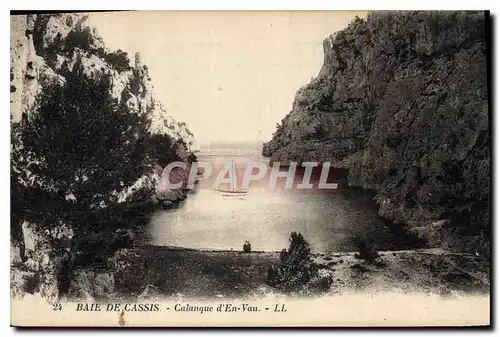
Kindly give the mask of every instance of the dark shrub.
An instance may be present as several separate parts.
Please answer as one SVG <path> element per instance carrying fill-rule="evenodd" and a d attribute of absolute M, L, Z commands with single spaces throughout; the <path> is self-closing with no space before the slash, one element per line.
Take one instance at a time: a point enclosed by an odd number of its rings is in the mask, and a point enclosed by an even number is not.
<path fill-rule="evenodd" d="M 130 65 L 130 61 L 127 53 L 119 49 L 115 52 L 109 53 L 104 55 L 104 57 L 105 61 L 109 63 L 113 68 L 120 72 L 131 70 L 132 68 Z"/>
<path fill-rule="evenodd" d="M 364 260 L 368 263 L 374 263 L 380 256 L 377 251 L 375 247 L 374 241 L 370 237 L 362 236 L 358 236 L 355 241 L 358 247 L 358 252 L 355 256 L 355 258 Z"/>
<path fill-rule="evenodd" d="M 192 163 L 197 162 L 197 157 L 194 153 L 190 153 L 187 159 L 189 163 Z"/>
<path fill-rule="evenodd" d="M 143 81 L 144 79 L 140 71 L 136 69 L 133 69 L 133 77 L 129 80 L 130 91 L 133 95 L 138 96 L 139 96 L 145 92 L 144 82 Z"/>
<path fill-rule="evenodd" d="M 64 42 L 60 41 L 60 38 L 58 43 L 54 42 L 53 44 L 56 49 L 58 48 L 58 44 L 62 42 L 62 50 L 66 55 L 73 53 L 74 49 L 77 48 L 84 50 L 90 51 L 94 43 L 94 39 L 92 35 L 91 29 L 89 27 L 85 27 L 83 30 L 75 29 L 70 31 L 64 40 Z"/>
<path fill-rule="evenodd" d="M 56 68 L 57 64 L 57 54 L 53 53 L 51 53 L 46 55 L 45 60 L 48 66 L 50 66 L 52 68 Z"/>
<path fill-rule="evenodd" d="M 291 232 L 290 243 L 288 251 L 284 249 L 280 254 L 280 263 L 278 268 L 269 268 L 267 279 L 268 284 L 283 291 L 288 293 L 307 294 L 319 293 L 329 289 L 331 282 L 331 278 L 324 279 L 319 276 L 318 265 L 312 259 L 309 245 L 303 237 L 301 233 Z"/>
<path fill-rule="evenodd" d="M 35 274 L 27 276 L 25 280 L 24 288 L 23 290 L 27 293 L 34 294 L 38 292 L 39 291 L 40 283 L 40 275 L 39 273 L 35 273 Z"/>
<path fill-rule="evenodd" d="M 150 142 L 150 146 L 152 153 L 152 155 L 157 164 L 161 166 L 162 168 L 166 166 L 170 163 L 175 161 L 179 161 L 180 159 L 175 152 L 174 144 L 174 140 L 169 136 L 165 134 L 156 134 L 151 137 Z"/>

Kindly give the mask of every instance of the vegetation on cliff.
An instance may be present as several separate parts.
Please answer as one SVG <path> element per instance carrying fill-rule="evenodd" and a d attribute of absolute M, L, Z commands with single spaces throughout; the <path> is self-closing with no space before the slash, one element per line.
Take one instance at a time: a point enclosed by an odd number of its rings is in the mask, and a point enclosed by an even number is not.
<path fill-rule="evenodd" d="M 28 17 L 18 21 L 28 24 L 24 40 L 28 56 L 17 50 L 23 43 L 11 44 L 11 52 L 21 55 L 11 60 L 11 83 L 22 91 L 20 110 L 12 108 L 11 161 L 11 243 L 19 248 L 20 261 L 15 261 L 30 291 L 40 292 L 44 297 L 55 298 L 70 294 L 75 288 L 75 280 L 88 277 L 82 274 L 81 268 L 109 268 L 108 258 L 118 249 L 131 246 L 134 233 L 130 230 L 146 223 L 150 214 L 158 207 L 155 167 L 164 166 L 173 161 L 196 161 L 189 146 L 191 136 L 176 126 L 169 128 L 166 122 L 177 123 L 164 114 L 162 107 L 154 100 L 146 69 L 136 57 L 135 68 L 131 67 L 127 54 L 121 51 L 114 52 L 106 50 L 100 37 L 89 27 L 83 27 L 84 17 L 69 15 L 41 15 L 32 20 Z M 20 82 L 13 73 L 20 72 L 25 75 Z"/>

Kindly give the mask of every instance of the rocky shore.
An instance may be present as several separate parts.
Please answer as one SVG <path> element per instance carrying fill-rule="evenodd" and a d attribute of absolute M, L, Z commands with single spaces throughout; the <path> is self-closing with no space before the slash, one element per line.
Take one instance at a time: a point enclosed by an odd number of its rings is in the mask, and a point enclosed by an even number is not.
<path fill-rule="evenodd" d="M 259 298 L 271 295 L 276 296 L 286 296 L 266 283 L 267 269 L 279 263 L 279 252 L 206 251 L 152 246 L 144 246 L 119 250 L 111 257 L 107 266 L 100 270 L 77 270 L 71 292 L 73 299 L 85 299 L 91 301 L 128 301 L 159 300 L 167 298 L 219 299 L 226 298 Z M 422 249 L 409 251 L 379 252 L 380 256 L 376 262 L 369 263 L 356 257 L 356 253 L 313 254 L 314 261 L 318 264 L 321 277 L 332 279 L 331 287 L 324 295 L 332 294 L 392 292 L 438 294 L 442 296 L 454 296 L 476 294 L 488 294 L 490 285 L 489 265 L 483 259 L 473 255 L 451 253 L 438 249 Z M 19 271 L 10 278 L 20 279 L 27 278 L 28 274 Z"/>

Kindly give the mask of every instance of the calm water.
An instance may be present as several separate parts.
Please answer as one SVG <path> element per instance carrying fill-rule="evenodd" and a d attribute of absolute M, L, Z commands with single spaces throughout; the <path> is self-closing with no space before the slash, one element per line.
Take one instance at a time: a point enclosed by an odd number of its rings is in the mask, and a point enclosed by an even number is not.
<path fill-rule="evenodd" d="M 276 251 L 288 247 L 288 239 L 291 232 L 296 231 L 302 233 L 311 245 L 313 251 L 333 252 L 338 251 L 353 251 L 357 249 L 355 237 L 359 236 L 372 238 L 379 250 L 405 248 L 405 242 L 394 234 L 376 215 L 376 206 L 370 197 L 363 192 L 343 189 L 339 189 L 327 194 L 307 194 L 281 190 L 269 191 L 257 184 L 251 186 L 244 197 L 229 197 L 218 191 L 210 189 L 207 183 L 196 190 L 176 209 L 157 212 L 152 218 L 148 228 L 151 244 L 191 248 L 241 250 L 243 244 L 247 239 L 252 245 L 252 250 Z M 246 162 L 255 160 L 268 161 L 260 156 L 260 147 L 240 147 L 215 147 L 203 149 L 198 155 L 199 161 L 209 162 L 216 166 L 233 160 L 239 168 L 244 166 Z"/>

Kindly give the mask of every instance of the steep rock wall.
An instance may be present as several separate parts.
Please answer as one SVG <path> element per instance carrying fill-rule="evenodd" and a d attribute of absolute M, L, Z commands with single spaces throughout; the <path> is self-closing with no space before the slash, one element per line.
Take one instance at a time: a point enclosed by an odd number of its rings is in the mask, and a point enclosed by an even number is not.
<path fill-rule="evenodd" d="M 120 51 L 112 51 L 107 48 L 95 28 L 88 24 L 87 16 L 80 14 L 68 14 L 40 15 L 27 15 L 11 16 L 10 69 L 10 96 L 12 125 L 22 122 L 37 111 L 36 107 L 38 95 L 50 85 L 64 86 L 66 82 L 65 74 L 74 67 L 77 62 L 84 73 L 90 77 L 99 77 L 105 74 L 111 77 L 111 94 L 119 102 L 125 102 L 131 112 L 145 115 L 151 120 L 150 135 L 166 135 L 170 137 L 172 146 L 181 141 L 186 145 L 172 147 L 178 157 L 187 161 L 193 150 L 194 138 L 185 123 L 177 121 L 168 115 L 162 104 L 156 98 L 147 67 L 137 53 L 131 61 L 126 54 Z M 14 296 L 21 296 L 27 292 L 40 293 L 45 299 L 58 300 L 61 290 L 61 269 L 68 269 L 74 259 L 70 251 L 71 242 L 74 236 L 72 229 L 61 222 L 47 229 L 41 228 L 39 224 L 26 221 L 22 217 L 13 219 L 11 226 L 11 291 Z M 111 292 L 115 281 L 107 273 L 99 274 L 91 270 L 77 270 L 68 293 L 80 296 L 101 296 L 103 292 Z M 123 190 L 116 191 L 118 203 L 123 203 L 132 195 L 148 184 L 158 188 L 161 171 L 161 167 L 158 172 L 152 172 L 141 177 L 131 186 L 125 186 Z M 119 229 L 110 233 L 100 233 L 100 240 L 111 246 L 114 242 L 127 241 L 132 234 Z M 186 198 L 182 191 L 171 191 L 167 193 L 158 189 L 154 199 L 163 203 L 162 197 L 170 203 Z M 103 286 L 98 289 L 79 289 L 89 284 L 90 278 Z M 18 182 L 25 188 L 30 188 L 35 183 L 29 179 Z M 15 171 L 29 172 L 27 167 L 17 167 L 15 163 L 10 166 Z M 73 195 L 66 195 L 66 200 L 75 200 Z"/>
<path fill-rule="evenodd" d="M 105 74 L 110 76 L 112 81 L 111 90 L 112 96 L 120 102 L 125 101 L 130 111 L 140 114 L 146 114 L 151 121 L 150 135 L 168 135 L 172 140 L 172 146 L 181 140 L 186 146 L 176 146 L 175 150 L 181 159 L 187 161 L 195 146 L 194 136 L 184 122 L 179 122 L 169 116 L 161 102 L 157 100 L 148 70 L 138 53 L 130 59 L 124 52 L 109 50 L 95 28 L 89 25 L 88 16 L 80 14 L 53 14 L 49 15 L 29 15 L 11 16 L 11 65 L 10 69 L 11 113 L 11 120 L 15 123 L 21 122 L 23 116 L 28 116 L 36 111 L 36 97 L 49 84 L 65 85 L 65 73 L 73 68 L 79 61 L 85 74 L 91 76 L 99 77 Z M 119 200 L 124 200 L 134 191 L 147 182 L 158 186 L 159 175 L 152 174 L 151 176 L 142 178 L 128 190 L 120 193 Z"/>
<path fill-rule="evenodd" d="M 112 95 L 119 100 L 122 100 L 124 90 L 127 90 L 127 105 L 136 112 L 147 112 L 152 121 L 151 134 L 164 133 L 176 139 L 182 139 L 190 146 L 194 144 L 193 134 L 189 130 L 185 123 L 177 121 L 168 115 L 164 107 L 155 97 L 154 90 L 149 73 L 138 53 L 130 63 L 130 67 L 122 66 L 117 69 L 113 59 L 108 56 L 114 52 L 105 47 L 104 42 L 94 27 L 88 25 L 87 16 L 80 14 L 56 14 L 52 15 L 24 15 L 11 17 L 11 117 L 13 121 L 20 121 L 22 116 L 33 110 L 36 95 L 42 90 L 45 81 L 54 81 L 65 82 L 62 75 L 63 66 L 72 69 L 77 59 L 81 58 L 86 74 L 96 74 L 103 73 L 110 74 L 112 78 Z"/>
<path fill-rule="evenodd" d="M 483 12 L 371 12 L 366 20 L 356 18 L 347 28 L 324 39 L 324 63 L 317 77 L 297 92 L 292 111 L 285 117 L 270 141 L 263 146 L 263 154 L 278 162 L 318 160 L 331 162 L 335 166 L 348 169 L 350 185 L 378 190 L 379 214 L 384 218 L 416 227 L 427 227 L 439 220 L 449 220 L 467 228 L 468 234 L 475 235 L 489 231 L 489 200 L 490 160 L 485 16 Z"/>

